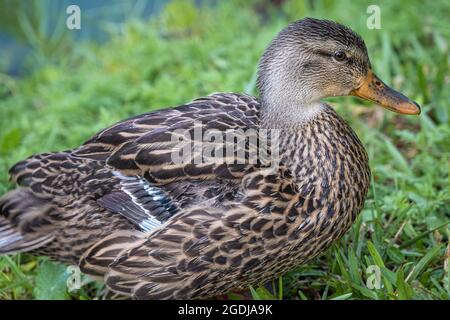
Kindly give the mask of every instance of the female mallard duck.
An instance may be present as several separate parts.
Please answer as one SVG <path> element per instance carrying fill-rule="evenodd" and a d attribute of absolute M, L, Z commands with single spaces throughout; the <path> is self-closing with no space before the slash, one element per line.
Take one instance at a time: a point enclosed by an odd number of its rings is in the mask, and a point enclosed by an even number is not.
<path fill-rule="evenodd" d="M 313 258 L 346 232 L 362 209 L 370 181 L 367 154 L 355 133 L 321 98 L 333 96 L 354 95 L 373 101 L 393 111 L 404 114 L 420 114 L 418 105 L 386 85 L 373 74 L 363 39 L 348 28 L 334 22 L 307 18 L 293 23 L 280 32 L 265 51 L 259 63 L 258 85 L 260 98 L 234 93 L 214 94 L 175 108 L 153 112 L 122 121 L 96 135 L 75 150 L 35 155 L 15 165 L 10 172 L 12 178 L 20 187 L 3 196 L 0 202 L 0 255 L 28 251 L 77 265 L 87 274 L 104 278 L 107 286 L 114 293 L 139 299 L 200 298 L 223 294 L 233 289 L 243 289 L 266 282 Z M 199 121 L 206 128 L 219 131 L 272 129 L 278 132 L 278 166 L 220 161 L 177 163 L 173 162 L 173 149 L 179 139 L 179 129 L 190 133 Z"/>

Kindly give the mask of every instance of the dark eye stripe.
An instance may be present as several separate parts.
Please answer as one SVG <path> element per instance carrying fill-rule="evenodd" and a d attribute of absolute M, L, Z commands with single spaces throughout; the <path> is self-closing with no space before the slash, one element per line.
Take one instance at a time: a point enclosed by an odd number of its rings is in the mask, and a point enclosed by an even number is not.
<path fill-rule="evenodd" d="M 314 53 L 327 57 L 332 57 L 333 55 L 333 53 L 323 50 L 319 49 L 317 50 L 315 50 Z"/>
<path fill-rule="evenodd" d="M 319 50 L 314 50 L 314 53 L 328 58 L 333 57 L 334 57 L 335 53 L 336 52 L 330 52 L 325 50 L 317 49 Z M 341 60 L 342 61 L 347 60 L 350 64 L 353 63 L 353 58 L 348 56 L 347 55 L 344 51 L 343 53 L 345 54 L 345 59 Z"/>

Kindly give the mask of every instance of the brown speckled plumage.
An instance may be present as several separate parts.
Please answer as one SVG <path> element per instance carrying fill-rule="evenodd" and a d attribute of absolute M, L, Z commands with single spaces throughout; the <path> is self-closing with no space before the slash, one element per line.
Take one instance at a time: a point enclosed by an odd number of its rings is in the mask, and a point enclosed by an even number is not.
<path fill-rule="evenodd" d="M 262 99 L 242 94 L 220 93 L 197 99 L 185 105 L 142 115 L 122 121 L 100 132 L 78 148 L 62 152 L 35 155 L 15 165 L 10 172 L 12 179 L 19 187 L 0 198 L 0 254 L 28 251 L 80 266 L 86 274 L 103 278 L 112 293 L 139 299 L 202 298 L 223 294 L 233 289 L 244 289 L 264 283 L 290 270 L 321 253 L 346 232 L 362 209 L 369 185 L 370 177 L 367 154 L 355 133 L 333 109 L 318 101 L 325 96 L 347 94 L 361 84 L 370 67 L 364 42 L 350 30 L 333 22 L 305 19 L 291 25 L 278 35 L 261 58 L 258 84 Z M 194 130 L 194 125 L 201 121 L 205 130 L 215 129 L 223 133 L 231 129 L 253 130 L 274 129 L 279 130 L 279 139 L 270 142 L 279 146 L 278 166 L 260 163 L 225 163 L 215 162 L 176 164 L 171 159 L 177 129 Z M 337 62 L 328 51 L 343 47 L 354 57 L 346 62 Z M 255 145 L 245 145 L 245 158 Z M 334 70 L 332 77 L 326 77 L 325 69 Z"/>
<path fill-rule="evenodd" d="M 269 168 L 253 171 L 245 175 L 239 183 L 239 192 L 244 195 L 240 200 L 217 203 L 212 207 L 196 205 L 185 210 L 163 228 L 153 233 L 151 237 L 135 240 L 122 239 L 126 244 L 120 258 L 111 264 L 106 272 L 106 283 L 114 291 L 140 298 L 181 298 L 206 297 L 223 293 L 235 288 L 244 289 L 267 281 L 290 270 L 321 252 L 348 229 L 362 208 L 369 183 L 369 171 L 366 153 L 355 134 L 333 110 L 328 109 L 311 122 L 292 132 L 286 131 L 281 139 L 282 151 L 282 164 L 276 172 Z M 82 265 L 86 269 L 95 268 L 102 263 L 97 260 L 97 254 L 88 254 Z M 107 248 L 100 242 L 96 247 Z M 340 130 L 326 130 L 333 127 Z"/>

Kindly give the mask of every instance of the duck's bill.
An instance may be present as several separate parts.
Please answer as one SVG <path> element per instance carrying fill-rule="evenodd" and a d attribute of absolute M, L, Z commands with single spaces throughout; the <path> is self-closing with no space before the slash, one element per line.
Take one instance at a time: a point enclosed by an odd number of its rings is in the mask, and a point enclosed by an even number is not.
<path fill-rule="evenodd" d="M 375 75 L 370 70 L 365 81 L 361 87 L 351 92 L 352 95 L 368 100 L 370 100 L 392 111 L 402 114 L 407 114 L 416 115 L 420 114 L 421 110 L 420 106 L 415 102 L 411 100 L 399 92 L 396 91 L 388 86 Z"/>

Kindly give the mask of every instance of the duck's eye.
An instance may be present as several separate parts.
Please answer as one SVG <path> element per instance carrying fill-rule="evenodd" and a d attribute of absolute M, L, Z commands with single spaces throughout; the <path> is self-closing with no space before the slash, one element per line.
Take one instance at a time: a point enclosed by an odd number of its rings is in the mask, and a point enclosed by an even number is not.
<path fill-rule="evenodd" d="M 333 56 L 336 61 L 343 61 L 347 59 L 347 57 L 345 53 L 346 52 L 340 51 L 338 51 L 334 53 Z"/>

